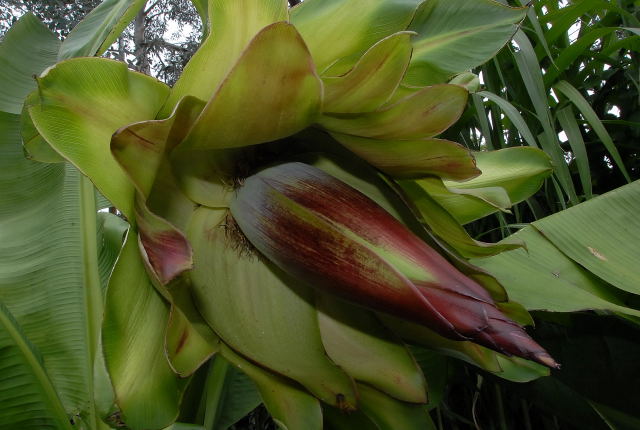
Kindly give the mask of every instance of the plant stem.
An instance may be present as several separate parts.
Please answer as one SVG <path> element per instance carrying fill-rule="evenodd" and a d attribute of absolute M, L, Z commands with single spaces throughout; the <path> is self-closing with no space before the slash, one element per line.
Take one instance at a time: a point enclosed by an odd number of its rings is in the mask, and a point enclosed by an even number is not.
<path fill-rule="evenodd" d="M 205 393 L 206 403 L 204 421 L 204 428 L 208 430 L 213 430 L 222 410 L 222 402 L 226 378 L 229 368 L 229 364 L 225 359 L 220 356 L 216 356 L 212 360 L 207 378 L 205 389 Z"/>
<path fill-rule="evenodd" d="M 93 393 L 94 389 L 93 376 L 93 371 L 99 340 L 103 311 L 103 297 L 99 273 L 97 236 L 96 203 L 94 187 L 90 179 L 79 173 L 80 191 L 80 219 L 82 240 L 83 272 L 83 277 L 85 288 L 85 301 L 87 325 L 87 345 L 90 365 L 88 379 L 89 387 L 89 393 Z M 92 398 L 89 408 L 89 422 L 95 423 L 95 428 L 101 428 L 101 420 L 96 416 L 95 404 Z"/>
<path fill-rule="evenodd" d="M 496 401 L 498 424 L 500 430 L 508 430 L 504 409 L 503 398 L 502 399 L 501 389 L 499 384 L 495 384 Z"/>

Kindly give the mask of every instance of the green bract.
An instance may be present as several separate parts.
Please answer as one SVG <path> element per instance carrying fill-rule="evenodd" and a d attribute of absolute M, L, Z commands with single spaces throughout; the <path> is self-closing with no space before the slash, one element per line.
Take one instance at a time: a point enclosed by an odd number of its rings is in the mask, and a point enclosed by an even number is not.
<path fill-rule="evenodd" d="M 280 425 L 289 429 L 322 429 L 323 423 L 379 429 L 422 429 L 434 426 L 427 411 L 429 381 L 407 345 L 419 345 L 462 360 L 510 380 L 527 381 L 547 373 L 558 364 L 522 328 L 533 321 L 523 306 L 508 299 L 511 292 L 529 309 L 541 309 L 554 301 L 536 300 L 499 268 L 499 261 L 525 259 L 522 242 L 487 243 L 474 240 L 461 225 L 517 204 L 537 191 L 553 169 L 548 156 L 539 149 L 516 147 L 493 152 L 475 152 L 440 136 L 462 116 L 477 78 L 468 70 L 490 59 L 511 37 L 527 11 L 484 0 L 307 0 L 289 10 L 285 0 L 193 1 L 205 21 L 206 37 L 173 88 L 110 59 L 81 56 L 101 54 L 145 2 L 107 0 L 80 24 L 61 46 L 31 15 L 19 21 L 0 47 L 0 78 L 15 83 L 0 91 L 1 162 L 8 164 L 0 174 L 1 255 L 8 256 L 19 237 L 40 243 L 25 249 L 30 258 L 0 259 L 0 347 L 8 351 L 0 369 L 12 374 L 36 404 L 23 420 L 4 401 L 9 395 L 0 386 L 0 418 L 17 427 L 70 428 L 64 416 L 78 416 L 91 428 L 123 424 L 132 429 L 162 429 L 176 421 L 192 375 L 209 361 L 206 391 L 217 397 L 237 367 Z M 611 269 L 600 262 L 617 256 L 604 236 L 574 243 L 563 233 L 567 220 L 561 216 L 534 225 L 563 253 L 625 291 L 637 292 L 637 286 L 625 277 L 623 262 Z M 37 294 L 51 294 L 55 313 L 38 299 L 36 327 L 70 332 L 59 345 L 37 334 L 17 293 L 20 284 L 37 282 L 29 272 L 52 273 L 59 264 L 67 282 L 52 279 Z M 581 290 L 578 303 L 556 309 L 610 309 L 638 316 L 620 302 L 610 307 L 596 282 L 591 291 Z M 122 219 L 103 215 L 95 222 L 96 197 L 91 182 L 130 225 L 125 239 Z M 39 355 L 75 349 L 72 373 L 56 359 L 41 361 Z M 560 252 L 536 235 L 531 254 Z M 26 42 L 44 47 L 40 58 L 22 54 Z M 58 164 L 40 164 L 22 159 L 19 130 L 30 158 Z M 54 246 L 79 241 L 79 249 L 54 252 Z M 11 192 L 30 193 L 30 202 L 15 203 Z M 37 206 L 48 199 L 55 200 L 48 216 Z M 6 217 L 7 206 L 30 224 Z M 617 195 L 614 202 L 624 205 L 631 194 Z M 64 225 L 58 230 L 47 224 L 47 217 Z M 28 180 L 12 184 L 20 169 Z M 483 258 L 479 269 L 464 259 Z M 121 248 L 113 269 L 114 248 Z"/>

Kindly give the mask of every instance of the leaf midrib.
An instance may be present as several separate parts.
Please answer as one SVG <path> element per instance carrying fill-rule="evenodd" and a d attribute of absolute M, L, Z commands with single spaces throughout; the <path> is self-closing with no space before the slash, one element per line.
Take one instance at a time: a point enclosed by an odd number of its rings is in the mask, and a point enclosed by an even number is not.
<path fill-rule="evenodd" d="M 31 372 L 38 382 L 42 389 L 42 393 L 49 406 L 49 410 L 53 413 L 53 417 L 62 430 L 73 430 L 70 424 L 65 410 L 47 374 L 40 361 L 35 355 L 32 349 L 4 311 L 4 309 L 0 308 L 0 324 L 18 348 L 25 359 L 25 362 L 31 370 Z"/>

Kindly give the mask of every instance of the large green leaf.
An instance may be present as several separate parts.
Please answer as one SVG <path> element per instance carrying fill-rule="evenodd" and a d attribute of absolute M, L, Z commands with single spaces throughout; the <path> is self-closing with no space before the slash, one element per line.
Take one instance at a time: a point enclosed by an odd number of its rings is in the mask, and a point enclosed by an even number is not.
<path fill-rule="evenodd" d="M 69 59 L 73 57 L 98 56 L 104 53 L 119 36 L 132 19 L 145 4 L 147 0 L 105 0 L 80 21 L 69 34 L 63 42 L 58 55 L 59 60 Z"/>
<path fill-rule="evenodd" d="M 48 165 L 25 160 L 20 142 L 18 116 L 0 112 L 0 258 L 0 299 L 11 311 L 25 333 L 46 358 L 46 368 L 68 413 L 82 416 L 90 422 L 95 419 L 92 399 L 93 359 L 97 343 L 97 319 L 101 316 L 102 296 L 98 270 L 95 219 L 96 207 L 92 188 L 87 181 L 82 184 L 78 173 L 73 167 L 60 164 Z"/>
<path fill-rule="evenodd" d="M 413 85 L 424 85 L 441 82 L 454 74 L 468 70 L 483 63 L 492 57 L 513 35 L 519 22 L 523 20 L 526 14 L 527 8 L 512 8 L 490 0 L 469 1 L 465 0 L 431 0 L 423 2 L 409 28 L 418 33 L 414 43 L 414 51 L 406 81 Z"/>
<path fill-rule="evenodd" d="M 265 28 L 253 39 L 216 93 L 205 107 L 179 148 L 185 150 L 219 149 L 251 145 L 279 139 L 295 133 L 310 125 L 320 113 L 322 84 L 316 74 L 310 55 L 301 38 L 293 26 L 287 23 L 276 23 Z"/>
<path fill-rule="evenodd" d="M 7 429 L 43 429 L 62 430 L 71 429 L 69 418 L 47 373 L 40 355 L 26 337 L 18 324 L 4 304 L 0 301 L 0 370 L 3 376 L 0 381 L 0 428 Z"/>
<path fill-rule="evenodd" d="M 55 63 L 60 46 L 60 42 L 33 14 L 27 13 L 6 34 L 0 45 L 0 80 L 3 84 L 0 93 L 0 111 L 17 114 L 21 112 L 24 99 L 36 86 L 36 82 L 33 76 L 39 74 L 47 67 Z"/>
<path fill-rule="evenodd" d="M 100 191 L 128 218 L 132 220 L 133 187 L 123 171 L 110 154 L 109 144 L 112 134 L 121 127 L 130 123 L 154 118 L 168 93 L 168 87 L 153 78 L 128 70 L 124 63 L 99 58 L 77 58 L 59 63 L 38 80 L 39 94 L 36 104 L 30 107 L 29 112 L 38 131 L 53 148 L 74 164 L 91 179 Z"/>
<path fill-rule="evenodd" d="M 640 180 L 609 192 L 603 195 L 561 212 L 537 221 L 533 225 L 538 230 L 563 253 L 585 268 L 605 281 L 625 291 L 640 294 L 640 277 L 636 265 L 640 255 L 637 244 L 640 240 L 640 220 L 637 215 L 640 208 Z"/>
<path fill-rule="evenodd" d="M 377 111 L 358 114 L 325 114 L 319 119 L 319 124 L 329 131 L 379 139 L 395 139 L 402 140 L 421 139 L 434 136 L 442 132 L 458 120 L 466 105 L 468 92 L 464 88 L 456 85 L 443 84 L 424 88 L 400 100 Z"/>
<path fill-rule="evenodd" d="M 335 62 L 340 59 L 352 57 L 367 50 L 378 41 L 395 33 L 406 29 L 414 15 L 417 6 L 422 0 L 308 0 L 298 5 L 291 10 L 291 21 L 301 33 L 311 53 L 318 70 L 322 73 Z"/>
<path fill-rule="evenodd" d="M 638 316 L 640 312 L 623 306 L 621 300 L 614 291 L 599 279 L 568 258 L 532 227 L 528 227 L 510 236 L 504 242 L 520 241 L 525 243 L 526 249 L 508 251 L 492 257 L 472 260 L 474 264 L 486 270 L 497 278 L 507 290 L 510 298 L 520 303 L 530 310 L 544 310 L 560 312 L 568 312 L 587 309 L 607 309 Z M 554 216 L 548 218 L 553 221 Z M 610 228 L 606 231 L 614 230 Z"/>
<path fill-rule="evenodd" d="M 415 181 L 424 189 L 462 225 L 500 210 L 507 210 L 510 206 L 527 198 L 538 190 L 547 176 L 551 175 L 552 169 L 549 158 L 544 152 L 530 147 L 516 147 L 496 151 L 480 152 L 474 153 L 478 167 L 483 173 L 475 178 L 464 182 L 440 181 L 428 179 Z"/>
<path fill-rule="evenodd" d="M 253 37 L 265 27 L 275 22 L 286 21 L 288 17 L 286 0 L 240 0 L 236 1 L 218 0 L 209 0 L 207 10 L 210 23 L 214 24 L 208 36 L 189 62 L 173 88 L 166 104 L 160 114 L 161 118 L 169 116 L 177 104 L 184 96 L 191 95 L 204 100 L 209 100 L 230 71 Z"/>
<path fill-rule="evenodd" d="M 154 289 L 145 271 L 136 236 L 130 232 L 109 282 L 102 333 L 104 357 L 115 392 L 115 400 L 121 411 L 123 421 L 132 429 L 157 429 L 166 427 L 174 421 L 178 415 L 178 406 L 187 380 L 179 380 L 170 367 L 164 352 L 164 332 L 169 314 L 168 306 Z"/>
<path fill-rule="evenodd" d="M 349 377 L 329 360 L 323 347 L 318 327 L 312 292 L 305 286 L 285 275 L 256 255 L 247 254 L 246 244 L 234 242 L 232 221 L 225 211 L 199 207 L 194 214 L 188 235 L 194 251 L 194 268 L 191 272 L 194 296 L 198 307 L 204 318 L 225 343 L 253 361 L 299 382 L 325 402 L 349 409 L 355 408 L 356 400 L 353 384 Z"/>

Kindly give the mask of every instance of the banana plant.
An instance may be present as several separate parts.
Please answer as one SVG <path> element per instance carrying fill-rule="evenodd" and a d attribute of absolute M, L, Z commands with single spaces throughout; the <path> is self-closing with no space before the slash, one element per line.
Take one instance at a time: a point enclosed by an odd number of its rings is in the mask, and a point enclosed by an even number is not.
<path fill-rule="evenodd" d="M 13 155 L 3 188 L 10 189 L 34 207 L 13 207 L 13 193 L 3 203 L 3 214 L 23 213 L 33 236 L 42 225 L 55 232 L 61 222 L 81 244 L 68 247 L 82 256 L 58 263 L 51 254 L 59 238 L 47 234 L 46 252 L 28 266 L 28 271 L 65 269 L 83 279 L 62 283 L 80 302 L 60 315 L 84 315 L 73 327 L 84 331 L 65 349 L 46 349 L 55 338 L 41 334 L 52 317 L 34 320 L 29 301 L 36 297 L 21 285 L 39 286 L 40 279 L 13 278 L 7 262 L 1 289 L 2 343 L 10 350 L 0 367 L 22 366 L 11 377 L 39 395 L 25 400 L 25 413 L 6 400 L 0 408 L 8 427 L 34 428 L 44 422 L 51 428 L 181 428 L 188 399 L 199 392 L 204 405 L 194 420 L 207 428 L 223 428 L 241 417 L 225 417 L 223 405 L 229 381 L 239 380 L 257 394 L 235 405 L 244 412 L 260 398 L 279 427 L 293 429 L 349 428 L 396 429 L 435 428 L 428 411 L 438 405 L 429 396 L 428 379 L 408 345 L 420 345 L 515 382 L 542 377 L 560 365 L 523 327 L 533 322 L 525 306 L 510 299 L 510 280 L 469 263 L 520 251 L 526 242 L 484 243 L 470 237 L 461 224 L 509 207 L 533 194 L 555 167 L 541 150 L 521 147 L 477 153 L 439 136 L 459 119 L 478 80 L 467 71 L 489 60 L 512 36 L 528 10 L 482 0 L 380 0 L 374 1 L 308 0 L 290 9 L 282 0 L 194 1 L 205 23 L 203 43 L 172 88 L 121 63 L 98 57 L 145 2 L 108 0 L 86 17 L 61 45 L 30 15 L 19 21 L 0 47 L 0 74 L 14 84 L 1 91 L 3 147 Z M 66 353 L 78 358 L 84 371 L 82 382 L 70 383 L 70 368 L 57 362 Z M 73 214 L 52 218 L 36 195 L 51 198 Z M 115 206 L 120 217 L 100 215 L 96 224 L 96 207 Z M 19 181 L 28 169 L 43 173 L 33 185 Z M 37 58 L 21 54 L 22 43 L 42 48 Z M 21 237 L 8 215 L 1 231 Z M 634 315 L 623 303 L 599 307 Z M 59 285 L 46 284 L 51 295 L 64 294 Z M 13 399 L 10 390 L 1 389 L 0 399 Z M 81 203 L 70 208 L 65 192 Z M 456 199 L 437 198 L 440 189 Z M 81 343 L 83 355 L 70 352 Z"/>

